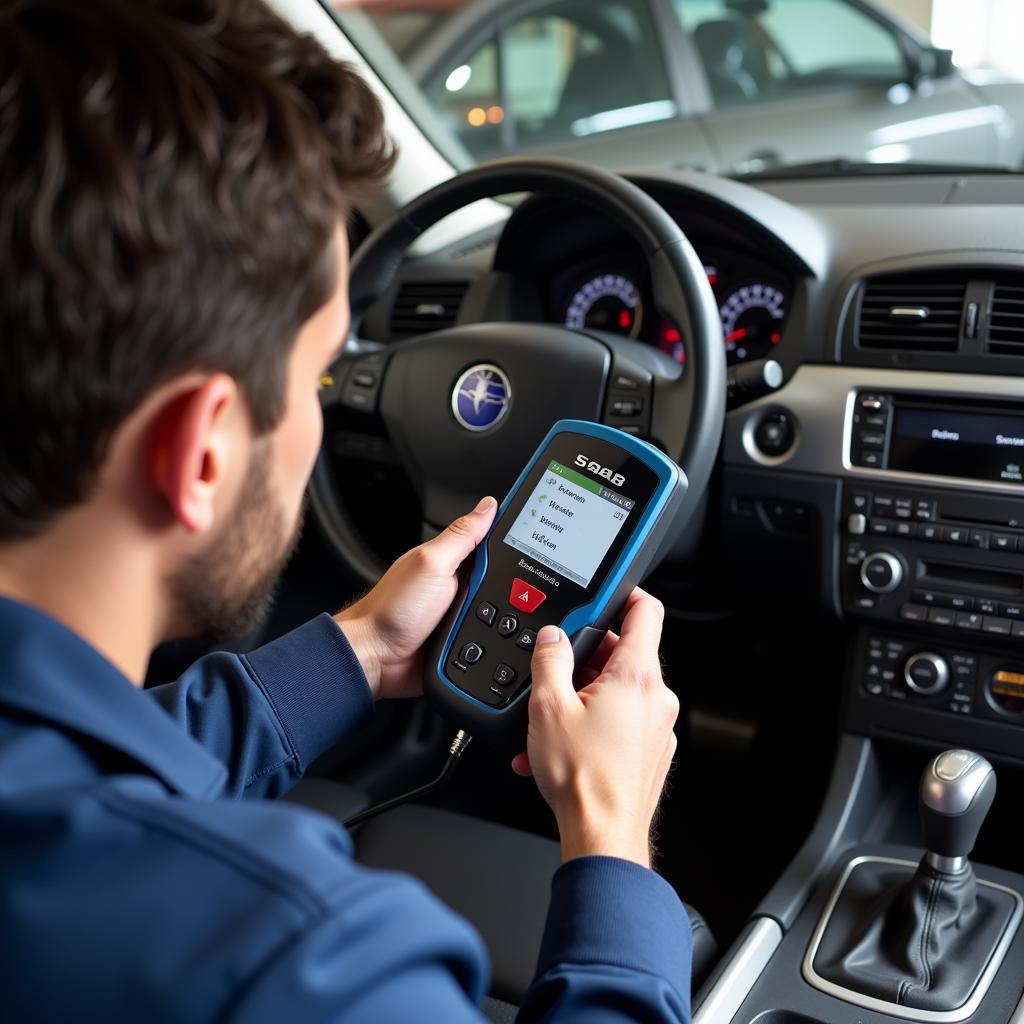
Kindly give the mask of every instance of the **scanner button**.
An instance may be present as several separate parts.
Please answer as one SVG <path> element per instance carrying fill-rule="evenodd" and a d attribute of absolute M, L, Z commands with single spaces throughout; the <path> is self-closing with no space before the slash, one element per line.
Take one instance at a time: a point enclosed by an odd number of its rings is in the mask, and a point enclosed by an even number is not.
<path fill-rule="evenodd" d="M 546 600 L 547 594 L 518 578 L 514 578 L 508 601 L 512 606 L 526 613 L 532 613 Z"/>
<path fill-rule="evenodd" d="M 526 650 L 531 650 L 535 647 L 537 635 L 535 631 L 528 629 L 524 629 L 516 640 L 516 646 Z"/>
<path fill-rule="evenodd" d="M 460 660 L 469 665 L 475 664 L 480 660 L 484 653 L 484 649 L 478 644 L 472 642 L 465 644 L 460 653 Z"/>
<path fill-rule="evenodd" d="M 515 615 L 507 614 L 498 619 L 497 631 L 499 635 L 506 638 L 511 636 L 517 632 L 519 626 L 517 617 Z"/>
<path fill-rule="evenodd" d="M 477 606 L 476 613 L 477 618 L 489 626 L 493 624 L 497 611 L 497 607 L 489 602 L 484 601 Z"/>
<path fill-rule="evenodd" d="M 493 681 L 501 686 L 505 686 L 509 685 L 515 681 L 517 674 L 515 670 L 510 666 L 504 663 L 500 663 L 496 669 L 493 676 Z"/>

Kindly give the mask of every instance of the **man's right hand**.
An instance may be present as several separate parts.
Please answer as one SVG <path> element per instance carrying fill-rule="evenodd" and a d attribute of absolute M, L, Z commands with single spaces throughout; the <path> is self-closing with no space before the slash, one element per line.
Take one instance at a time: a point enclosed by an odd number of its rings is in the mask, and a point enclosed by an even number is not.
<path fill-rule="evenodd" d="M 512 761 L 519 774 L 534 774 L 539 790 L 553 810 L 559 827 L 563 860 L 593 854 L 616 856 L 650 867 L 650 829 L 677 744 L 673 728 L 679 709 L 678 697 L 664 685 L 658 653 L 664 610 L 659 601 L 637 588 L 626 602 L 621 637 L 610 632 L 582 676 L 586 684 L 577 691 L 573 686 L 574 657 L 567 636 L 554 625 L 541 629 L 533 657 L 527 750 Z"/>

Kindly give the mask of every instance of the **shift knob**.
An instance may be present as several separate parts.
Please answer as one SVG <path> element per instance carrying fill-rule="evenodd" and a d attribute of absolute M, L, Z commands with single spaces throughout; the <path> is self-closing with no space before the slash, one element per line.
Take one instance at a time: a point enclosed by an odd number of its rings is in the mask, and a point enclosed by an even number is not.
<path fill-rule="evenodd" d="M 966 867 L 966 859 L 973 848 L 996 791 L 996 776 L 991 764 L 985 758 L 968 750 L 958 749 L 944 752 L 932 760 L 925 769 L 919 791 L 921 821 L 927 859 L 937 870 L 958 871 Z"/>

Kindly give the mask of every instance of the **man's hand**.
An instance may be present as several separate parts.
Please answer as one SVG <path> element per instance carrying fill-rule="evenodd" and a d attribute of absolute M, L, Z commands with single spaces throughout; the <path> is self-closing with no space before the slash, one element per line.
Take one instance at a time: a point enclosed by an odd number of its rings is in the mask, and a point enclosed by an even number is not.
<path fill-rule="evenodd" d="M 487 496 L 469 513 L 456 520 L 436 537 L 401 556 L 365 596 L 334 616 L 353 648 L 363 668 L 375 699 L 417 696 L 422 692 L 422 647 L 451 605 L 457 590 L 456 573 L 460 565 L 485 537 L 494 517 L 498 502 Z"/>
<path fill-rule="evenodd" d="M 585 684 L 577 693 L 573 685 L 573 655 L 567 636 L 553 625 L 541 629 L 533 657 L 527 749 L 513 760 L 513 768 L 520 774 L 533 774 L 558 823 L 564 860 L 590 854 L 617 856 L 650 867 L 650 829 L 677 744 L 673 728 L 679 709 L 678 697 L 664 685 L 658 653 L 664 611 L 661 603 L 638 588 L 627 601 L 621 637 L 609 632 L 591 663 L 579 676 Z"/>

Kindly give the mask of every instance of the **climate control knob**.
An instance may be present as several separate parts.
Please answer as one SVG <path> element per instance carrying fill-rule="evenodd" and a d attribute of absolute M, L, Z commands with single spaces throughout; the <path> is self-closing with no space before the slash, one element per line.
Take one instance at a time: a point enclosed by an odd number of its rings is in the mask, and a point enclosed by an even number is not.
<path fill-rule="evenodd" d="M 876 594 L 887 594 L 897 589 L 903 580 L 904 574 L 903 564 L 898 556 L 889 552 L 879 551 L 866 556 L 860 566 L 860 580 L 865 588 Z"/>
<path fill-rule="evenodd" d="M 938 654 L 929 652 L 920 652 L 910 657 L 904 667 L 904 679 L 909 689 L 923 696 L 930 696 L 940 693 L 948 684 L 950 677 L 949 665 L 943 657 Z"/>

